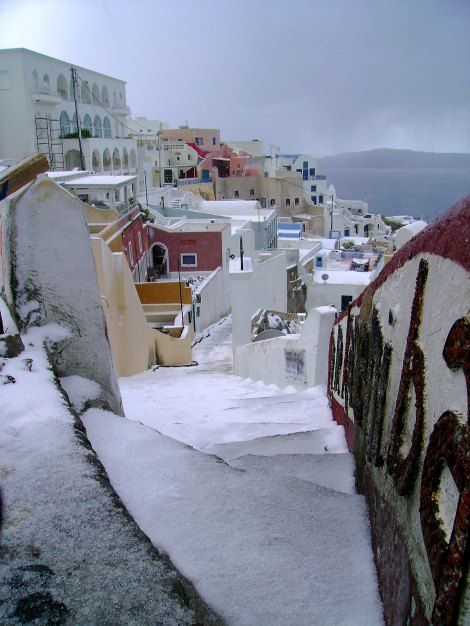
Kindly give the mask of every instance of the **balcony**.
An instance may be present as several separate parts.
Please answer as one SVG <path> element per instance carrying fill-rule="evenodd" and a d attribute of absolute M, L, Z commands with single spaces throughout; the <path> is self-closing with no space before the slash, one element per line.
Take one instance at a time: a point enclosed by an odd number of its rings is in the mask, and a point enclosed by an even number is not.
<path fill-rule="evenodd" d="M 37 90 L 31 90 L 31 101 L 36 103 L 47 104 L 60 104 L 63 100 L 62 96 L 56 92 L 39 89 Z"/>
<path fill-rule="evenodd" d="M 131 110 L 129 106 L 121 104 L 121 105 L 117 104 L 112 107 L 112 111 L 116 114 L 121 115 L 131 115 Z"/>

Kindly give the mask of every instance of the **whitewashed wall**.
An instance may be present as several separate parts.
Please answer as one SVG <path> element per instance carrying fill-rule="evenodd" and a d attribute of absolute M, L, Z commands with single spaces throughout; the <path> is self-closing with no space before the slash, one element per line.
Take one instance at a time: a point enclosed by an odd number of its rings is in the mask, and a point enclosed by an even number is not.
<path fill-rule="evenodd" d="M 228 314 L 230 307 L 230 300 L 229 291 L 223 269 L 219 267 L 211 273 L 195 292 L 194 295 L 196 300 L 195 305 L 196 318 L 195 316 L 196 333 L 199 333 L 210 325 Z"/>
<path fill-rule="evenodd" d="M 281 387 L 288 385 L 294 385 L 300 388 L 317 385 L 326 385 L 328 374 L 328 355 L 330 334 L 335 318 L 336 310 L 331 307 L 320 307 L 311 311 L 302 327 L 300 335 L 292 335 L 259 341 L 243 345 L 237 348 L 234 354 L 234 370 L 237 375 L 255 380 L 261 380 L 267 384 L 273 383 Z M 292 356 L 300 358 L 302 372 L 293 375 L 286 361 L 286 352 L 290 352 Z"/>

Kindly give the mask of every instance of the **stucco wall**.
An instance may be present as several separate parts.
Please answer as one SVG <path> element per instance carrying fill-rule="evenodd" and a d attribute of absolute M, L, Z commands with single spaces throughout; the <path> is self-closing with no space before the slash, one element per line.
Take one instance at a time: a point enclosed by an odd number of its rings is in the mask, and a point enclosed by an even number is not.
<path fill-rule="evenodd" d="M 206 279 L 195 292 L 195 311 L 196 315 L 195 320 L 196 328 L 196 332 L 200 332 L 216 321 L 227 315 L 230 309 L 230 303 L 229 290 L 223 270 L 219 267 L 213 272 Z"/>
<path fill-rule="evenodd" d="M 311 311 L 302 327 L 300 335 L 280 337 L 246 344 L 237 348 L 234 354 L 234 370 L 237 375 L 255 380 L 261 380 L 267 384 L 274 383 L 279 386 L 294 385 L 300 388 L 317 385 L 326 385 L 328 374 L 328 351 L 329 339 L 336 312 L 332 307 L 320 307 Z M 289 373 L 286 361 L 286 351 L 296 351 L 300 354 L 302 375 L 293 377 Z"/>
<path fill-rule="evenodd" d="M 102 239 L 98 237 L 91 238 L 96 265 L 96 270 L 103 308 L 105 314 L 109 339 L 117 371 L 120 376 L 130 376 L 146 370 L 156 363 L 171 365 L 178 365 L 190 363 L 192 359 L 191 354 L 190 337 L 174 338 L 151 328 L 147 322 L 143 308 L 126 259 L 123 253 L 112 253 Z"/>
<path fill-rule="evenodd" d="M 200 232 L 179 232 L 181 231 L 169 232 L 150 225 L 147 229 L 150 249 L 154 243 L 162 243 L 167 247 L 169 255 L 169 271 L 174 272 L 178 271 L 178 260 L 181 254 L 197 254 L 197 265 L 193 267 L 180 267 L 184 271 L 212 271 L 222 265 L 222 239 L 221 232 L 213 232 L 201 230 Z"/>
<path fill-rule="evenodd" d="M 17 315 L 23 326 L 55 322 L 69 329 L 71 336 L 53 350 L 53 359 L 59 375 L 77 374 L 92 379 L 101 385 L 106 399 L 113 410 L 122 413 L 121 399 L 111 352 L 106 333 L 106 328 L 96 276 L 95 267 L 82 202 L 64 190 L 45 176 L 40 176 L 31 185 L 20 192 L 12 200 L 8 219 L 13 225 L 10 253 L 10 262 L 15 283 L 14 296 Z"/>
<path fill-rule="evenodd" d="M 470 383 L 470 331 L 469 312 L 470 292 L 468 242 L 470 238 L 470 197 L 467 197 L 399 251 L 335 326 L 330 353 L 330 393 L 335 420 L 344 424 L 349 445 L 355 450 L 357 487 L 365 492 L 369 504 L 374 550 L 388 623 L 433 624 L 468 624 L 468 557 L 470 477 L 468 465 L 469 436 L 468 407 Z"/>

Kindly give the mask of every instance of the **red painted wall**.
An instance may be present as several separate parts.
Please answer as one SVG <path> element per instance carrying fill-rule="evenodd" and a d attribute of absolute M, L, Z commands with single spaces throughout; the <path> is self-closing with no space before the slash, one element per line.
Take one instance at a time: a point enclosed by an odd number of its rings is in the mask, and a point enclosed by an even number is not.
<path fill-rule="evenodd" d="M 147 225 L 149 248 L 155 243 L 162 243 L 168 248 L 169 262 L 169 269 L 172 273 L 178 271 L 178 259 L 182 253 L 193 253 L 197 255 L 197 266 L 193 267 L 180 267 L 184 271 L 212 271 L 223 265 L 222 236 L 221 232 L 212 232 L 208 231 L 194 232 L 168 232 L 151 225 Z M 151 257 L 150 263 L 153 262 Z"/>
<path fill-rule="evenodd" d="M 130 214 L 119 220 L 119 224 L 122 229 L 122 239 L 124 252 L 131 271 L 134 271 L 141 260 L 149 250 L 149 245 L 148 241 L 147 230 L 144 226 L 140 212 L 137 209 Z M 132 243 L 134 255 L 134 261 L 132 264 L 129 252 L 129 244 Z M 142 249 L 140 250 L 138 234 L 140 232 Z M 146 276 L 141 276 L 140 280 L 145 282 Z"/>

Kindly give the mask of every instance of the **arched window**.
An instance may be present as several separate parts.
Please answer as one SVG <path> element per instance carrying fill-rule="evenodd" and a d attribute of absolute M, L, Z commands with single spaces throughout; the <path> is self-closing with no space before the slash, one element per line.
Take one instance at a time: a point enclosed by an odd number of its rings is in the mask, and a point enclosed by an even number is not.
<path fill-rule="evenodd" d="M 89 82 L 85 81 L 81 84 L 81 102 L 90 104 L 91 102 L 91 95 L 89 89 L 88 83 Z"/>
<path fill-rule="evenodd" d="M 113 166 L 113 170 L 116 171 L 120 171 L 121 169 L 121 156 L 119 151 L 116 147 L 113 152 L 113 158 L 112 156 Z"/>
<path fill-rule="evenodd" d="M 70 121 L 68 115 L 66 111 L 62 111 L 60 115 L 60 131 L 62 139 L 66 134 L 70 133 Z"/>
<path fill-rule="evenodd" d="M 103 121 L 103 129 L 104 137 L 106 138 L 110 138 L 112 137 L 111 130 L 111 126 L 108 117 L 105 117 Z"/>
<path fill-rule="evenodd" d="M 68 100 L 68 87 L 67 82 L 63 74 L 59 74 L 58 78 L 57 79 L 57 92 L 60 97 L 64 100 Z"/>
<path fill-rule="evenodd" d="M 132 173 L 135 173 L 135 171 L 137 167 L 137 159 L 135 150 L 132 148 L 130 152 L 130 162 L 131 170 L 133 170 Z"/>
<path fill-rule="evenodd" d="M 81 129 L 89 131 L 91 137 L 92 136 L 93 128 L 93 127 L 91 118 L 89 114 L 85 114 L 83 121 L 83 125 Z"/>
<path fill-rule="evenodd" d="M 102 129 L 101 120 L 100 118 L 97 114 L 94 119 L 93 125 L 94 133 L 93 131 L 93 136 L 97 138 L 101 138 L 102 136 Z"/>
<path fill-rule="evenodd" d="M 50 93 L 50 82 L 49 77 L 46 73 L 43 77 L 42 92 L 45 93 Z"/>
<path fill-rule="evenodd" d="M 71 132 L 76 133 L 78 132 L 77 116 L 75 112 L 72 119 L 71 128 Z"/>
<path fill-rule="evenodd" d="M 104 151 L 103 156 L 103 170 L 106 171 L 111 171 L 111 156 L 108 148 L 107 147 Z"/>
<path fill-rule="evenodd" d="M 106 86 L 104 86 L 102 87 L 101 98 L 101 102 L 104 106 L 109 107 L 109 94 L 108 90 Z"/>
<path fill-rule="evenodd" d="M 37 93 L 38 91 L 39 86 L 38 83 L 38 74 L 36 70 L 35 69 L 32 73 L 32 89 L 33 93 Z"/>
<path fill-rule="evenodd" d="M 95 171 L 101 171 L 101 156 L 98 150 L 94 148 L 92 155 L 92 169 Z"/>
<path fill-rule="evenodd" d="M 92 100 L 92 104 L 97 104 L 100 100 L 100 91 L 98 85 L 95 83 L 94 82 L 92 89 L 92 93 L 93 97 Z"/>

